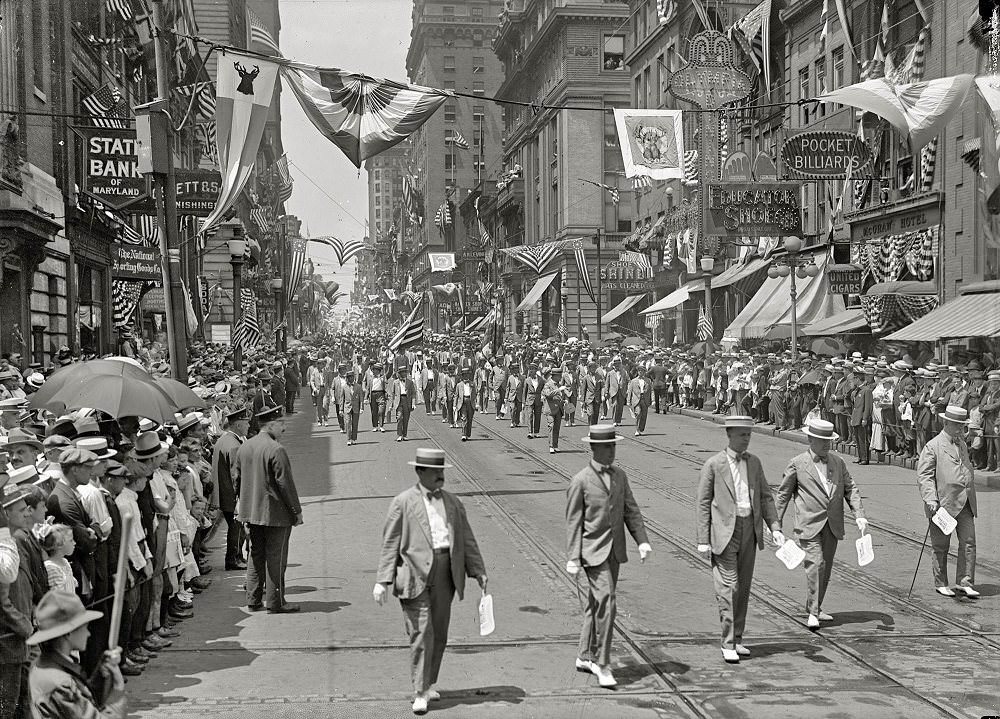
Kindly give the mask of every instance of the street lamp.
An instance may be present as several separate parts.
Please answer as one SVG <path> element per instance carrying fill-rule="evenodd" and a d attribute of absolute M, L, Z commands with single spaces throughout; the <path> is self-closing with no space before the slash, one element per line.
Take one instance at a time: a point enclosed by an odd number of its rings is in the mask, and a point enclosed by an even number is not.
<path fill-rule="evenodd" d="M 283 353 L 286 349 L 284 340 L 287 328 L 284 327 L 284 319 L 285 311 L 283 295 L 283 279 L 279 277 L 270 280 L 270 286 L 275 298 L 275 303 L 278 315 L 276 338 L 276 349 Z"/>
<path fill-rule="evenodd" d="M 233 302 L 234 306 L 233 315 L 233 323 L 231 333 L 231 342 L 235 337 L 236 332 L 242 313 L 242 297 L 241 276 L 245 250 L 247 244 L 245 239 L 233 239 L 227 241 L 233 275 Z M 242 347 L 237 343 L 233 341 L 234 357 L 234 369 L 239 372 L 242 368 Z"/>
<path fill-rule="evenodd" d="M 705 283 L 705 311 L 709 321 L 709 325 L 712 329 L 713 336 L 707 339 L 714 340 L 714 326 L 712 308 L 711 284 L 715 261 L 714 257 L 705 257 L 703 256 L 700 261 Z"/>
<path fill-rule="evenodd" d="M 802 248 L 802 240 L 796 237 L 790 236 L 784 239 L 783 246 L 787 253 L 786 257 L 776 258 L 767 273 L 771 279 L 790 277 L 791 319 L 791 349 L 793 362 L 798 359 L 797 337 L 798 333 L 797 320 L 797 299 L 796 276 L 800 279 L 813 278 L 817 277 L 820 271 L 812 256 L 805 258 L 798 255 Z"/>

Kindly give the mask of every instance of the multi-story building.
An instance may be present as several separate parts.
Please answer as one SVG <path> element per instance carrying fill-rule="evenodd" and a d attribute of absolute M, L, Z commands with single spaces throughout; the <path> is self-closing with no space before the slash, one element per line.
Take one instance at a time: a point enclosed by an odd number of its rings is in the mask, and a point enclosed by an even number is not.
<path fill-rule="evenodd" d="M 457 216 L 457 208 L 474 186 L 499 164 L 501 111 L 497 104 L 486 99 L 497 95 L 504 77 L 500 62 L 490 48 L 497 16 L 504 4 L 498 0 L 457 0 L 447 1 L 415 0 L 412 17 L 411 41 L 406 60 L 408 78 L 415 84 L 455 91 L 460 94 L 450 100 L 411 137 L 410 168 L 414 185 L 424 200 L 423 223 L 413 228 L 412 262 L 414 289 L 425 289 L 431 282 L 427 252 L 461 252 L 466 240 L 462 224 Z M 446 207 L 450 222 L 440 227 L 434 223 L 439 210 Z M 433 284 L 465 280 L 452 272 L 450 277 L 435 277 Z"/>
<path fill-rule="evenodd" d="M 403 202 L 403 179 L 407 172 L 410 148 L 409 142 L 405 141 L 367 160 L 365 166 L 368 178 L 369 224 L 374 240 L 374 250 L 365 252 L 365 260 L 370 267 L 363 274 L 361 270 L 362 259 L 359 257 L 356 273 L 367 280 L 370 286 L 400 292 L 405 286 L 408 273 L 409 253 L 412 247 L 412 232 L 407 224 L 402 222 Z"/>

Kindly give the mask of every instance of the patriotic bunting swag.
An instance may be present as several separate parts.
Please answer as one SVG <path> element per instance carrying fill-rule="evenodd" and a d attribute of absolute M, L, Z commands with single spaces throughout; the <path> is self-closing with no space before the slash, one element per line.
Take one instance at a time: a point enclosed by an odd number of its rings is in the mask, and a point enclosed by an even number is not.
<path fill-rule="evenodd" d="M 325 245 L 333 250 L 341 266 L 365 249 L 367 249 L 363 241 L 358 239 L 346 240 L 342 240 L 332 236 L 327 237 L 311 238 L 307 241 L 309 241 Z"/>
<path fill-rule="evenodd" d="M 232 341 L 233 345 L 248 349 L 255 348 L 261 339 L 261 335 L 257 315 L 257 306 L 255 294 L 249 288 L 243 288 L 241 292 L 241 316 L 233 332 Z"/>

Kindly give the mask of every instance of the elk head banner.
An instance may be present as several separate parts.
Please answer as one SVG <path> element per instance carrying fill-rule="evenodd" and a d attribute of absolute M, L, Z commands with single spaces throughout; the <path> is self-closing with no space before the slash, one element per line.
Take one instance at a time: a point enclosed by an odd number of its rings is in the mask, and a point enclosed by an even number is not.
<path fill-rule="evenodd" d="M 683 160 L 684 156 L 683 129 L 680 110 L 616 109 L 614 111 L 626 177 L 646 176 L 659 180 L 683 178 L 684 174 Z"/>

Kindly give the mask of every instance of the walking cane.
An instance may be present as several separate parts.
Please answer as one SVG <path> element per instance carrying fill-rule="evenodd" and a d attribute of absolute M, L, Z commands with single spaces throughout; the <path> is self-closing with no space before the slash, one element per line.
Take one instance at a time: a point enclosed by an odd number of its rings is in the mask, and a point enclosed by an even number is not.
<path fill-rule="evenodd" d="M 907 596 L 907 600 L 910 597 L 915 583 L 920 564 L 921 559 L 929 537 L 930 527 L 930 523 L 928 523 L 928 527 L 920 552 L 918 556 L 918 560 Z"/>

